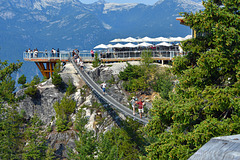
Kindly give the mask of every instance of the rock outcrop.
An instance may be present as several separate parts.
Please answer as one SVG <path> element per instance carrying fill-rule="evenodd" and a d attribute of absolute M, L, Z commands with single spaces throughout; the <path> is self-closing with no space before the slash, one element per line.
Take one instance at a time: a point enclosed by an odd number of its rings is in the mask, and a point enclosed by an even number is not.
<path fill-rule="evenodd" d="M 57 132 L 55 125 L 55 120 L 56 113 L 53 107 L 53 104 L 58 101 L 59 103 L 65 94 L 65 90 L 59 91 L 52 83 L 51 78 L 45 82 L 41 83 L 37 85 L 39 92 L 38 96 L 34 98 L 27 96 L 19 102 L 17 107 L 18 111 L 24 110 L 26 114 L 26 118 L 29 119 L 35 114 L 39 117 L 46 126 L 49 126 L 54 129 L 48 134 L 47 138 L 49 143 L 51 147 L 55 149 L 55 154 L 59 157 L 57 158 L 63 159 L 67 157 L 67 148 L 72 148 L 73 150 L 75 146 L 75 142 L 78 138 L 77 132 L 73 128 L 73 126 L 70 130 L 63 132 Z M 71 63 L 67 63 L 60 74 L 65 84 L 71 83 L 75 85 L 78 91 L 69 97 L 73 98 L 77 103 L 76 109 L 75 113 L 77 113 L 81 107 L 85 110 L 85 117 L 89 120 L 85 127 L 89 130 L 93 130 L 96 134 L 105 132 L 109 130 L 114 126 L 118 126 L 117 125 L 120 119 L 115 112 L 109 106 L 105 105 L 97 106 L 92 105 L 96 102 L 101 103 L 94 94 L 92 94 L 88 87 L 84 87 L 86 84 L 80 77 L 75 70 Z M 111 67 L 101 66 L 88 72 L 93 79 L 97 82 L 109 81 L 114 82 L 113 84 L 108 83 L 108 88 L 107 93 L 114 97 L 115 99 L 124 104 L 127 104 L 127 95 L 121 91 L 120 83 L 115 83 L 119 81 L 116 71 L 112 70 Z M 17 91 L 16 96 L 18 97 L 24 95 L 24 89 Z M 70 119 L 74 122 L 76 114 L 72 114 Z M 125 118 L 122 114 L 121 118 Z M 84 96 L 83 93 L 83 89 L 84 91 Z"/>

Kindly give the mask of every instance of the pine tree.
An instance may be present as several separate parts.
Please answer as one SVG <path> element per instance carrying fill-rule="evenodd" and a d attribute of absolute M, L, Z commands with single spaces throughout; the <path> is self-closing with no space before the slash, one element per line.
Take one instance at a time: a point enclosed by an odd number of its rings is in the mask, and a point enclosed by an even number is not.
<path fill-rule="evenodd" d="M 146 131 L 152 139 L 151 145 L 145 148 L 148 153 L 148 158 L 155 159 L 187 159 L 203 145 L 213 137 L 236 134 L 240 133 L 240 127 L 239 123 L 240 117 L 239 69 L 240 51 L 240 33 L 239 35 L 240 28 L 238 21 L 240 17 L 239 8 L 240 10 L 240 3 L 234 0 L 226 0 L 218 1 L 208 0 L 202 2 L 206 10 L 193 13 L 186 13 L 182 15 L 185 17 L 185 23 L 193 29 L 197 31 L 197 37 L 193 39 L 183 42 L 183 49 L 188 52 L 187 56 L 174 58 L 172 72 L 178 76 L 179 83 L 175 87 L 175 92 L 170 94 L 169 100 L 159 98 L 154 101 L 152 110 L 153 116 L 152 121 L 146 126 Z"/>
<path fill-rule="evenodd" d="M 41 127 L 42 124 L 38 117 L 35 114 L 31 119 L 28 127 L 25 132 L 25 137 L 26 143 L 23 149 L 24 151 L 24 153 L 22 155 L 24 160 L 32 159 L 36 160 L 37 159 L 44 159 L 44 158 L 46 155 L 47 146 L 46 143 L 46 138 L 45 140 L 46 135 Z"/>

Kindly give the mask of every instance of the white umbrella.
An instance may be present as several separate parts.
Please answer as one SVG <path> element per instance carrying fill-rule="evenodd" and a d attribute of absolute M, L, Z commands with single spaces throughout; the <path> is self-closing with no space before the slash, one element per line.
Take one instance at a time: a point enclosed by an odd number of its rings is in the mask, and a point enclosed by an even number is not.
<path fill-rule="evenodd" d="M 94 49 L 100 48 L 104 49 L 108 48 L 108 46 L 104 44 L 102 44 L 95 46 Z"/>
<path fill-rule="evenodd" d="M 122 42 L 122 39 L 118 39 L 120 38 L 116 39 L 115 39 L 109 42 Z"/>
<path fill-rule="evenodd" d="M 143 40 L 141 41 L 146 42 L 151 42 L 155 39 L 149 37 L 145 37 L 141 39 Z"/>
<path fill-rule="evenodd" d="M 113 44 L 112 48 L 123 48 L 125 46 L 122 44 L 118 43 L 114 45 Z"/>
<path fill-rule="evenodd" d="M 125 42 L 136 42 L 137 39 L 136 39 L 132 37 L 128 37 L 128 38 L 122 40 Z"/>
<path fill-rule="evenodd" d="M 165 42 L 163 42 L 156 45 L 157 46 L 168 46 L 166 47 L 172 46 L 172 44 Z"/>
<path fill-rule="evenodd" d="M 143 47 L 147 47 L 152 45 L 152 44 L 144 42 L 139 44 L 138 45 L 138 46 Z"/>
<path fill-rule="evenodd" d="M 107 47 L 109 48 L 113 48 L 113 45 L 112 44 L 108 44 Z"/>
<path fill-rule="evenodd" d="M 185 38 L 184 36 L 184 40 L 191 39 L 192 39 L 192 35 L 187 35 Z"/>
<path fill-rule="evenodd" d="M 131 44 L 133 43 L 128 43 L 123 46 L 129 48 L 134 48 L 138 46 L 139 45 Z"/>
<path fill-rule="evenodd" d="M 171 40 L 168 42 L 179 42 L 184 40 L 184 38 L 180 37 L 170 37 L 169 39 Z"/>
<path fill-rule="evenodd" d="M 169 41 L 169 39 L 164 37 L 157 37 L 159 38 L 155 38 L 155 42 L 165 42 Z"/>

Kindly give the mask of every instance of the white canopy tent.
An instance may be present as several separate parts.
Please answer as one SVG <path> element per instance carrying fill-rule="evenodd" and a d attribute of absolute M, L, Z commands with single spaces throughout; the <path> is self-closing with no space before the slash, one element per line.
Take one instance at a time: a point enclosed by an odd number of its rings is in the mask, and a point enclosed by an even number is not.
<path fill-rule="evenodd" d="M 112 48 L 123 48 L 125 46 L 122 44 L 118 43 L 114 45 L 112 45 Z"/>
<path fill-rule="evenodd" d="M 124 45 L 124 47 L 129 48 L 135 48 L 139 46 L 132 43 L 128 43 Z"/>
<path fill-rule="evenodd" d="M 136 46 L 144 47 L 148 47 L 153 45 L 153 44 L 145 42 L 143 42 L 139 44 Z"/>
<path fill-rule="evenodd" d="M 107 49 L 108 47 L 108 46 L 104 44 L 102 44 L 95 46 L 94 49 L 100 49 L 98 48 L 103 49 Z"/>
<path fill-rule="evenodd" d="M 172 44 L 165 42 L 163 42 L 156 45 L 157 46 L 164 46 L 168 47 L 172 46 Z"/>

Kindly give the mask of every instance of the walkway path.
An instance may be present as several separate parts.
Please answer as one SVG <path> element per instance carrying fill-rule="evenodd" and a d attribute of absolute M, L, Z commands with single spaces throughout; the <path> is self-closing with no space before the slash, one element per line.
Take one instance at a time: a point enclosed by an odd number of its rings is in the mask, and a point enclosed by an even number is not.
<path fill-rule="evenodd" d="M 84 71 L 83 71 L 79 69 L 74 61 L 75 60 L 71 60 L 72 63 L 74 67 L 77 71 L 78 73 L 81 77 L 92 90 L 93 92 L 112 107 L 123 113 L 124 115 L 129 117 L 140 122 L 144 124 L 148 124 L 148 118 L 143 117 L 142 120 L 139 115 L 135 115 L 135 117 L 132 113 L 132 110 L 125 106 L 120 103 L 107 94 L 103 95 L 102 89 L 101 89 L 99 85 L 95 83 L 91 77 Z"/>

